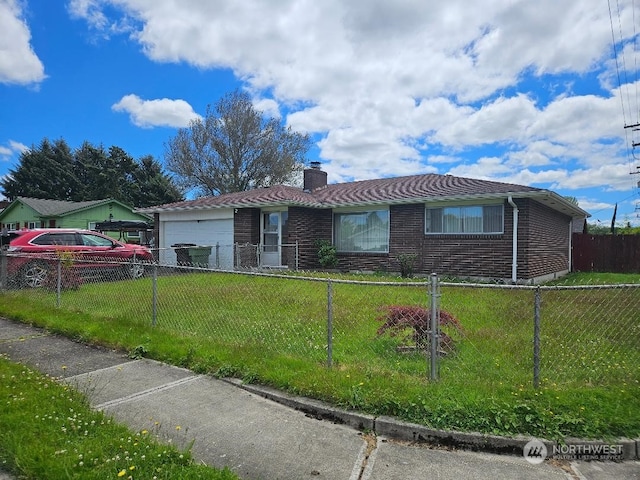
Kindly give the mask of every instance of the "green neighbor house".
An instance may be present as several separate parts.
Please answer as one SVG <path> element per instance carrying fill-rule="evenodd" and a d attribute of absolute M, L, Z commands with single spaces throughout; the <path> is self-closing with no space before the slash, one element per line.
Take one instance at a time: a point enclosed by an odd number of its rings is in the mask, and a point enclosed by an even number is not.
<path fill-rule="evenodd" d="M 79 202 L 41 199 L 26 197 L 18 197 L 0 212 L 0 228 L 10 230 L 41 228 L 74 228 L 94 230 L 98 222 L 118 221 L 151 222 L 152 218 L 144 214 L 134 212 L 133 208 L 113 199 L 109 199 Z M 122 240 L 135 240 L 135 238 L 130 238 Z M 111 232 L 104 232 L 114 236 Z M 129 233 L 129 237 L 136 236 Z"/>

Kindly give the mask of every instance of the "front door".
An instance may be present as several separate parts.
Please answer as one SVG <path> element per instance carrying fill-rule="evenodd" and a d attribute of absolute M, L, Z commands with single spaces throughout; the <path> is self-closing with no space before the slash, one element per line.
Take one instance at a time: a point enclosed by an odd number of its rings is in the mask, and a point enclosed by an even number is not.
<path fill-rule="evenodd" d="M 288 212 L 283 211 L 277 212 L 263 212 L 262 217 L 262 242 L 261 265 L 268 266 L 282 266 L 282 239 L 287 227 Z"/>

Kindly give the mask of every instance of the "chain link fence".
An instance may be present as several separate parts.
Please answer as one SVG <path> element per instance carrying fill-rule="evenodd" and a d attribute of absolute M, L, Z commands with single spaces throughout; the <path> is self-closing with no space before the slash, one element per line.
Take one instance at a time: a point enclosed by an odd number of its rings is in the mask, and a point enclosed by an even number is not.
<path fill-rule="evenodd" d="M 217 270 L 244 270 L 253 271 L 261 269 L 281 270 L 285 269 L 297 271 L 299 266 L 299 247 L 297 243 L 287 244 L 268 245 L 247 243 L 204 245 L 199 245 L 188 243 L 177 243 L 170 248 L 156 249 L 156 253 L 159 263 L 163 265 L 189 266 Z"/>
<path fill-rule="evenodd" d="M 280 362 L 295 368 L 302 364 L 334 369 L 358 368 L 374 375 L 403 375 L 423 379 L 517 386 L 592 386 L 638 384 L 640 380 L 640 283 L 619 285 L 580 285 L 524 286 L 443 282 L 436 277 L 408 282 L 396 278 L 363 275 L 349 279 L 309 272 L 226 271 L 192 263 L 148 263 L 65 257 L 37 259 L 1 252 L 0 257 L 0 297 L 16 296 L 31 303 L 87 314 L 99 321 L 119 320 L 144 329 L 163 329 L 178 341 L 196 345 L 205 343 L 229 364 L 250 356 L 261 356 L 265 362 Z M 175 250 L 157 256 L 175 255 Z"/>

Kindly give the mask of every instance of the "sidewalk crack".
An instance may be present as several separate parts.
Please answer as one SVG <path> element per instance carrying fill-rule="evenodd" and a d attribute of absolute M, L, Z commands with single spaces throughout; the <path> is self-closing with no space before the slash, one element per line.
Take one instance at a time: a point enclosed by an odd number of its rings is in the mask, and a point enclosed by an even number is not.
<path fill-rule="evenodd" d="M 366 480 L 370 477 L 373 466 L 373 462 L 376 450 L 377 450 L 377 437 L 374 432 L 362 433 L 362 436 L 365 443 L 360 456 L 361 458 L 359 470 L 354 468 L 355 471 L 350 480 Z M 357 477 L 355 475 L 357 471 Z"/>

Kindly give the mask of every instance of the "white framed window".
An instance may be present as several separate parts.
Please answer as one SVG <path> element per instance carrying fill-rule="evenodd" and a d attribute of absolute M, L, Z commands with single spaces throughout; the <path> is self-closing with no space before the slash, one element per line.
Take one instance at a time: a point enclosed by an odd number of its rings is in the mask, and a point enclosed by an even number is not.
<path fill-rule="evenodd" d="M 425 219 L 425 234 L 500 234 L 504 232 L 504 208 L 502 204 L 495 204 L 493 205 L 472 205 L 446 206 L 426 208 Z"/>
<path fill-rule="evenodd" d="M 96 231 L 96 228 L 97 222 L 88 222 L 88 226 L 87 229 L 90 230 Z"/>
<path fill-rule="evenodd" d="M 42 226 L 42 222 L 38 221 L 32 221 L 28 222 L 28 229 L 32 229 L 41 228 Z"/>
<path fill-rule="evenodd" d="M 333 221 L 334 235 L 334 244 L 338 252 L 357 252 L 388 253 L 389 249 L 389 211 L 386 209 L 369 210 L 346 212 L 335 212 Z"/>

